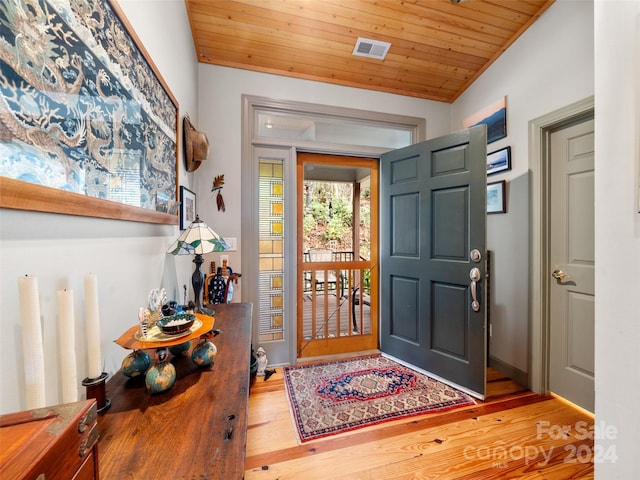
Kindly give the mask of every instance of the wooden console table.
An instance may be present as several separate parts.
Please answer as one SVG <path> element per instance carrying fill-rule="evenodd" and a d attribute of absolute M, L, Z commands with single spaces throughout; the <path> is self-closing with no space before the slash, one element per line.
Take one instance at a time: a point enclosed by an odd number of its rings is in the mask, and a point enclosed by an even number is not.
<path fill-rule="evenodd" d="M 188 357 L 174 358 L 172 362 L 176 368 L 177 380 L 168 392 L 152 395 L 145 390 L 144 376 L 131 379 L 118 372 L 107 383 L 107 396 L 111 401 L 111 407 L 98 418 L 100 477 L 110 479 L 126 478 L 145 479 L 165 478 L 174 480 L 185 479 L 215 479 L 236 480 L 244 477 L 248 398 L 250 381 L 250 361 L 252 305 L 248 303 L 215 304 L 215 328 L 222 332 L 212 340 L 218 350 L 213 367 L 202 369 L 195 366 Z"/>

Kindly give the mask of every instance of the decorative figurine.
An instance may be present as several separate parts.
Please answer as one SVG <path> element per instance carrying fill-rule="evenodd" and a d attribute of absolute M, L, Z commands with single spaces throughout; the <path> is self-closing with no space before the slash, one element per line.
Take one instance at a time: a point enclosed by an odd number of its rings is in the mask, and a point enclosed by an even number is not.
<path fill-rule="evenodd" d="M 140 335 L 143 339 L 147 337 L 148 330 L 147 321 L 145 313 L 145 308 L 141 307 L 139 307 L 139 315 Z"/>
<path fill-rule="evenodd" d="M 209 367 L 214 365 L 216 354 L 217 356 L 217 347 L 211 342 L 203 338 L 197 346 L 193 350 L 191 355 L 191 359 L 194 365 L 201 367 Z"/>
<path fill-rule="evenodd" d="M 153 312 L 161 311 L 162 306 L 167 301 L 166 293 L 166 289 L 162 288 L 155 288 L 150 291 L 148 297 L 148 307 L 152 313 Z"/>
<path fill-rule="evenodd" d="M 212 304 L 218 304 L 225 303 L 224 295 L 226 287 L 226 283 L 222 273 L 222 268 L 218 267 L 217 271 L 215 276 L 211 277 L 208 287 L 209 289 L 209 297 L 207 300 Z"/>
<path fill-rule="evenodd" d="M 258 365 L 257 372 L 257 376 L 264 376 L 268 361 L 265 351 L 263 347 L 259 347 L 256 352 L 257 361 Z"/>
<path fill-rule="evenodd" d="M 167 302 L 166 289 L 162 288 L 155 288 L 150 291 L 148 295 L 147 306 L 144 310 L 144 322 L 146 325 L 147 330 L 151 329 L 159 319 L 163 317 L 162 306 Z M 146 336 L 146 334 L 143 330 L 141 335 Z"/>
<path fill-rule="evenodd" d="M 175 382 L 176 376 L 176 371 L 174 366 L 168 362 L 168 357 L 169 353 L 167 348 L 158 348 L 156 351 L 156 364 L 147 370 L 145 377 L 145 384 L 148 391 L 152 394 L 162 393 L 170 389 Z"/>
<path fill-rule="evenodd" d="M 214 365 L 216 354 L 217 356 L 217 348 L 215 344 L 210 341 L 213 338 L 219 334 L 221 330 L 214 329 L 202 335 L 201 335 L 199 343 L 194 348 L 191 354 L 191 359 L 193 364 L 199 367 L 209 367 Z"/>
<path fill-rule="evenodd" d="M 216 198 L 216 202 L 218 211 L 225 211 L 226 209 L 223 198 L 221 193 L 224 183 L 224 174 L 215 177 L 213 183 L 211 192 L 218 191 Z"/>

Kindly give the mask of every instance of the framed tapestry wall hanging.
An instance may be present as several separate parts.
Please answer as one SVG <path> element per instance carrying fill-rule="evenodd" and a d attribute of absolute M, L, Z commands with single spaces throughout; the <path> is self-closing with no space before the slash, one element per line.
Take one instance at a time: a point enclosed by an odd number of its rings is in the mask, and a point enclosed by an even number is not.
<path fill-rule="evenodd" d="M 3 192 L 0 207 L 170 224 L 177 224 L 177 186 L 178 104 L 117 4 L 106 0 L 87 2 L 75 0 L 14 0 L 0 4 L 0 178 Z"/>

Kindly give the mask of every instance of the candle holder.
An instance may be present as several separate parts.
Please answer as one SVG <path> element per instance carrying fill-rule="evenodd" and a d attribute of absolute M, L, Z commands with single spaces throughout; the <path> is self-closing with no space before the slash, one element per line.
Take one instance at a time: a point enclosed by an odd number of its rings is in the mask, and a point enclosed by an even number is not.
<path fill-rule="evenodd" d="M 111 401 L 106 398 L 106 381 L 108 374 L 104 372 L 98 377 L 91 379 L 87 377 L 82 381 L 82 385 L 86 387 L 86 399 L 95 398 L 97 403 L 97 412 L 102 413 L 108 409 L 111 405 Z"/>

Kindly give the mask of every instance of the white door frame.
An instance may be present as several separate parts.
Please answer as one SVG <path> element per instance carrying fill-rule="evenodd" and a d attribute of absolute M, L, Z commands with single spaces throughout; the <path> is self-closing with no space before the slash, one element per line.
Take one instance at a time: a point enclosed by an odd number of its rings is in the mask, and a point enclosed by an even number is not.
<path fill-rule="evenodd" d="M 549 261 L 549 242 L 550 174 L 549 135 L 551 131 L 581 118 L 587 118 L 594 113 L 594 96 L 585 99 L 529 121 L 529 168 L 531 177 L 530 186 L 530 232 L 531 236 L 530 259 L 531 290 L 529 306 L 530 341 L 529 372 L 529 388 L 539 394 L 548 394 L 549 360 L 549 284 L 550 273 L 548 267 Z"/>

